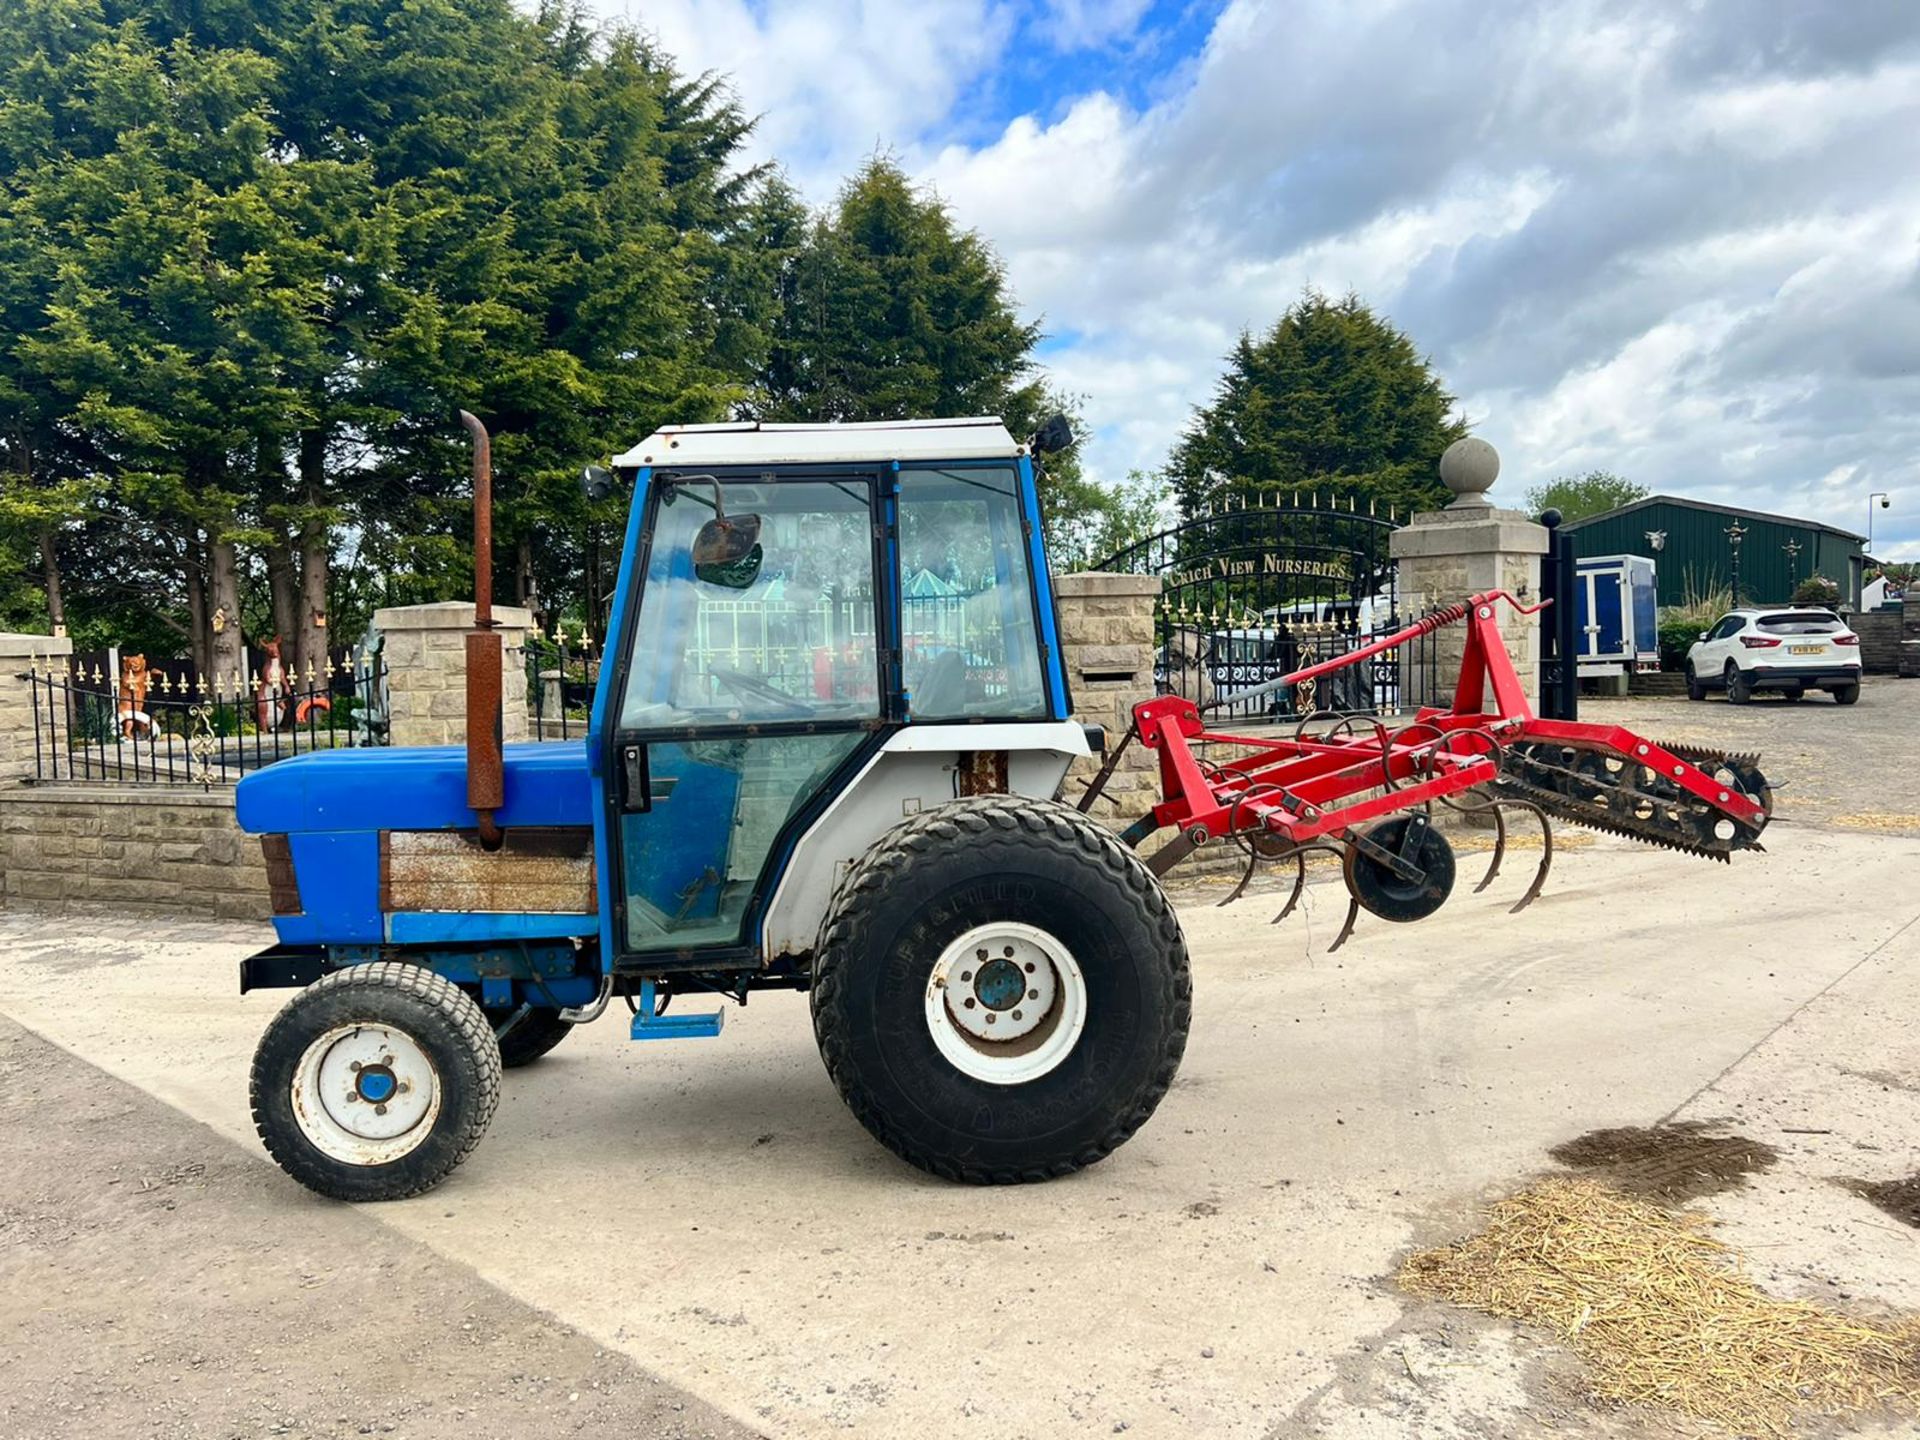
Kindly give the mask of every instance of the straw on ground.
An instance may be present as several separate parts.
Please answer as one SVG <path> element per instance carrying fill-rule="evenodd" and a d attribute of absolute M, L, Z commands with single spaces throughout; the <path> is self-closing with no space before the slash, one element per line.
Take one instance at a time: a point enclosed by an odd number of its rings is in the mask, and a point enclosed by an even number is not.
<path fill-rule="evenodd" d="M 1842 1415 L 1883 1407 L 1920 1412 L 1920 1320 L 1881 1323 L 1847 1316 L 1810 1302 L 1769 1297 L 1747 1279 L 1732 1251 L 1703 1232 L 1705 1216 L 1667 1211 L 1593 1181 L 1551 1178 L 1492 1206 L 1485 1230 L 1455 1245 L 1414 1254 L 1401 1268 L 1399 1283 L 1409 1291 L 1544 1326 L 1578 1352 L 1590 1367 L 1592 1392 L 1606 1400 L 1669 1407 L 1722 1424 L 1738 1434 L 1779 1433 L 1798 1415 Z"/>

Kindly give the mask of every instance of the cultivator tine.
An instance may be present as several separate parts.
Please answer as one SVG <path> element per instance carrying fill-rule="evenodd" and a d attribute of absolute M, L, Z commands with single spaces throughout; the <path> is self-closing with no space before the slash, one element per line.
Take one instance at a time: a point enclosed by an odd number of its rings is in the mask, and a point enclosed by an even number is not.
<path fill-rule="evenodd" d="M 1297 905 L 1304 892 L 1306 874 L 1304 854 L 1303 850 L 1295 852 L 1296 876 L 1286 903 L 1270 922 L 1276 926 L 1289 916 Z"/>
<path fill-rule="evenodd" d="M 1348 910 L 1342 928 L 1327 950 L 1329 954 L 1337 952 L 1352 935 L 1361 907 L 1359 897 L 1350 890 Z"/>
<path fill-rule="evenodd" d="M 1285 904 L 1269 923 L 1277 925 L 1286 919 L 1294 910 L 1303 896 L 1306 877 L 1305 854 L 1316 851 L 1332 855 L 1336 858 L 1343 858 L 1342 852 L 1338 848 L 1328 845 L 1310 844 L 1301 846 L 1290 852 L 1288 856 L 1279 858 L 1293 858 L 1296 864 L 1296 877 L 1288 898 Z"/>
<path fill-rule="evenodd" d="M 1257 851 L 1249 847 L 1247 854 L 1247 865 L 1238 883 L 1228 895 L 1217 903 L 1217 908 L 1223 908 L 1238 900 L 1244 893 L 1261 858 Z"/>
<path fill-rule="evenodd" d="M 1485 807 L 1490 810 L 1495 829 L 1495 844 L 1489 867 L 1473 893 L 1479 894 L 1489 887 L 1500 872 L 1506 845 L 1506 825 L 1498 802 Z"/>
<path fill-rule="evenodd" d="M 1464 803 L 1465 797 L 1443 797 L 1441 802 L 1461 814 L 1485 814 L 1491 817 L 1495 832 L 1495 842 L 1490 863 L 1482 879 L 1474 888 L 1473 893 L 1477 894 L 1485 891 L 1500 874 L 1506 846 L 1507 834 L 1505 822 L 1500 810 L 1499 802 L 1489 797 L 1472 804 Z"/>
<path fill-rule="evenodd" d="M 1529 801 L 1509 798 L 1503 798 L 1495 802 L 1496 816 L 1500 807 L 1510 807 L 1531 811 L 1540 823 L 1542 835 L 1542 855 L 1533 879 L 1525 894 L 1510 909 L 1508 913 L 1517 914 L 1527 908 L 1541 893 L 1551 867 L 1554 850 L 1550 816 L 1543 808 Z"/>

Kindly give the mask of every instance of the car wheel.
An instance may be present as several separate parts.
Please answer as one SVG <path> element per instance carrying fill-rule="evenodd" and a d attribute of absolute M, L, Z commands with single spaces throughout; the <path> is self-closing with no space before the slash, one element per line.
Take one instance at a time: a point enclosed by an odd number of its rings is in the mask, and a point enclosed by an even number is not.
<path fill-rule="evenodd" d="M 1836 687 L 1831 691 L 1837 704 L 1844 705 L 1851 705 L 1857 702 L 1859 695 L 1860 685 L 1856 682 Z"/>
<path fill-rule="evenodd" d="M 1729 702 L 1735 704 L 1746 704 L 1751 699 L 1752 691 L 1750 682 L 1740 671 L 1734 662 L 1728 661 L 1725 670 L 1725 685 Z"/>
<path fill-rule="evenodd" d="M 1685 679 L 1687 698 L 1691 701 L 1703 701 L 1706 697 L 1706 689 L 1699 680 L 1691 660 L 1685 664 Z"/>

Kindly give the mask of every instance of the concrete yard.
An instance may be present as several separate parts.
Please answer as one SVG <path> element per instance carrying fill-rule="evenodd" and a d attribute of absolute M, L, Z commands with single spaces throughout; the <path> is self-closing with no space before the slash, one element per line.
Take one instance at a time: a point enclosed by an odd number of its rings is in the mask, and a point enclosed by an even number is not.
<path fill-rule="evenodd" d="M 1181 892 L 1196 974 L 1193 1035 L 1177 1085 L 1141 1135 L 1101 1166 L 1047 1186 L 978 1191 L 922 1177 L 873 1143 L 841 1106 L 815 1054 L 802 996 L 758 995 L 717 1041 L 632 1045 L 614 1014 L 509 1081 L 487 1141 L 444 1187 L 414 1201 L 354 1210 L 317 1201 L 271 1168 L 254 1137 L 245 1096 L 250 1049 L 281 996 L 235 994 L 235 965 L 267 927 L 0 911 L 0 1012 L 32 1034 L 1 1030 L 0 1192 L 0 1433 L 206 1435 L 854 1434 L 944 1436 L 1417 1436 L 1647 1433 L 1647 1417 L 1604 1414 L 1579 1399 L 1577 1370 L 1537 1335 L 1400 1294 L 1390 1277 L 1406 1251 L 1471 1229 L 1475 1207 L 1551 1167 L 1547 1149 L 1598 1127 L 1707 1119 L 1780 1149 L 1777 1167 L 1703 1203 L 1769 1289 L 1875 1312 L 1920 1309 L 1920 1236 L 1836 1181 L 1902 1178 L 1920 1169 L 1920 811 L 1905 687 L 1883 681 L 1854 708 L 1623 703 L 1590 710 L 1655 735 L 1761 748 L 1786 789 L 1765 852 L 1723 867 L 1603 837 L 1564 852 L 1539 903 L 1510 917 L 1533 857 L 1518 853 L 1485 895 L 1471 854 L 1453 899 L 1432 921 L 1398 928 L 1364 916 L 1351 944 L 1329 957 L 1345 896 L 1330 882 L 1281 927 L 1272 886 L 1219 910 L 1214 886 Z"/>

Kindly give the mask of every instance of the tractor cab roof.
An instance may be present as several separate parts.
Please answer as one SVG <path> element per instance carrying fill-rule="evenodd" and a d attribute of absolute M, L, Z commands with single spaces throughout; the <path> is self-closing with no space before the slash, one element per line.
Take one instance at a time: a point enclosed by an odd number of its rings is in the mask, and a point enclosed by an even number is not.
<path fill-rule="evenodd" d="M 664 427 L 613 461 L 618 468 L 665 465 L 706 467 L 792 463 L 918 461 L 1013 458 L 1026 453 L 1026 447 L 1015 440 L 998 417 L 961 418 L 838 424 L 776 424 L 747 421 Z"/>

